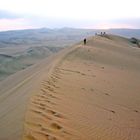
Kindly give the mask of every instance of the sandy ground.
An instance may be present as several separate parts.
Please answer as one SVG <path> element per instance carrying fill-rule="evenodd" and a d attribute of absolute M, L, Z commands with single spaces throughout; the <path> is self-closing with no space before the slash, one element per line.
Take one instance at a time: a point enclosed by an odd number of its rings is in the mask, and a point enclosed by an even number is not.
<path fill-rule="evenodd" d="M 132 45 L 127 39 L 109 35 L 111 36 L 103 37 L 98 36 L 89 38 L 86 45 L 80 44 L 65 50 L 49 60 L 43 62 L 36 68 L 29 71 L 23 76 L 24 78 L 18 81 L 19 84 L 14 88 L 14 82 L 8 85 L 10 91 L 6 91 L 7 93 L 0 99 L 3 103 L 0 107 L 3 111 L 0 115 L 0 123 L 2 127 L 0 125 L 0 139 L 14 139 L 14 140 L 23 138 L 23 140 L 140 140 L 140 73 L 140 49 L 132 46 Z M 2 94 L 5 94 L 6 87 Z"/>
<path fill-rule="evenodd" d="M 43 60 L 42 62 L 32 66 L 27 69 L 21 71 L 14 74 L 10 76 L 6 79 L 4 81 L 0 82 L 0 140 L 18 140 L 22 139 L 24 127 L 25 116 L 28 104 L 29 104 L 29 99 L 35 94 L 40 91 L 41 86 L 41 82 L 43 79 L 47 79 L 49 72 L 54 67 L 57 62 L 61 57 L 59 56 L 61 56 L 71 49 L 72 48 L 69 48 L 56 54 L 50 57 Z"/>
<path fill-rule="evenodd" d="M 80 45 L 75 47 L 75 49 L 66 54 L 51 72 L 48 80 L 42 81 L 41 91 L 31 98 L 30 106 L 29 106 L 25 121 L 25 127 L 24 140 L 28 139 L 35 140 L 62 140 L 108 140 L 140 140 L 140 93 L 139 95 L 140 87 L 139 85 L 140 81 L 140 55 L 140 50 L 136 48 L 132 48 L 131 44 L 125 39 L 113 36 L 109 36 L 112 38 L 108 39 L 103 37 L 98 37 L 90 38 L 86 46 Z"/>

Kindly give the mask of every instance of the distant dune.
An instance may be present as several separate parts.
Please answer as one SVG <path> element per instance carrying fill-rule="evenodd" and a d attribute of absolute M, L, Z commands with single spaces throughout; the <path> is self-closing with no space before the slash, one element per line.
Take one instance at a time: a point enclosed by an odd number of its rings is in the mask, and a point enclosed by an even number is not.
<path fill-rule="evenodd" d="M 140 93 L 139 95 L 140 87 L 140 48 L 130 40 L 123 37 L 112 35 L 98 35 L 87 39 L 87 44 L 85 45 L 81 42 L 75 46 L 67 48 L 45 59 L 40 63 L 32 66 L 9 77 L 0 84 L 0 140 L 17 140 L 21 139 L 26 140 L 140 140 Z"/>
<path fill-rule="evenodd" d="M 16 53 L 16 52 L 12 54 L 5 54 L 7 53 L 0 54 L 0 81 L 3 80 L 8 77 L 8 76 L 13 74 L 17 72 L 27 68 L 32 65 L 37 63 L 43 59 L 44 59 L 53 54 L 54 53 L 55 53 L 62 49 L 63 48 L 55 47 L 47 47 L 45 46 L 35 47 L 36 46 L 28 48 L 23 51 Z"/>

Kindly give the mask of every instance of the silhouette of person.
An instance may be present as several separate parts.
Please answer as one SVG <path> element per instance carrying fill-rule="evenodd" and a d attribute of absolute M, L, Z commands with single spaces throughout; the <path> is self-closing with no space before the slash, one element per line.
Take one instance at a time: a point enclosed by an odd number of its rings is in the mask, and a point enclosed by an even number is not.
<path fill-rule="evenodd" d="M 86 45 L 86 37 L 84 40 L 84 45 Z"/>

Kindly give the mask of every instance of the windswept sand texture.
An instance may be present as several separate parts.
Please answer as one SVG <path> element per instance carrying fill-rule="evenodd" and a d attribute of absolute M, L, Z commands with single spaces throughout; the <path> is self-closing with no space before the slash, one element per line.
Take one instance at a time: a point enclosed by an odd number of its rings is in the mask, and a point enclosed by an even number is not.
<path fill-rule="evenodd" d="M 49 71 L 51 70 L 57 61 L 62 57 L 59 56 L 61 56 L 71 49 L 71 48 L 68 49 L 60 52 L 48 58 L 43 60 L 42 62 L 32 66 L 27 69 L 21 71 L 8 77 L 8 78 L 1 82 L 0 83 L 0 140 L 18 140 L 22 139 L 25 117 L 26 112 L 30 97 L 40 91 L 41 86 L 41 82 L 43 79 L 47 79 Z"/>
<path fill-rule="evenodd" d="M 132 46 L 132 44 L 127 39 L 111 35 L 102 37 L 98 36 L 89 38 L 86 46 L 82 45 L 82 44 L 75 46 L 68 51 L 64 51 L 62 56 L 57 57 L 57 62 L 54 62 L 49 72 L 43 73 L 44 74 L 39 90 L 34 91 L 32 94 L 29 105 L 28 104 L 24 125 L 23 140 L 140 140 L 140 49 Z"/>

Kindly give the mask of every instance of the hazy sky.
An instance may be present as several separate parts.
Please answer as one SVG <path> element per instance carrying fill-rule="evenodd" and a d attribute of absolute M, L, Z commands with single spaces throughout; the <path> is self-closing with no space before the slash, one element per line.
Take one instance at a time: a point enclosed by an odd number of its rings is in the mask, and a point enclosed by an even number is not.
<path fill-rule="evenodd" d="M 140 0 L 0 0 L 0 30 L 24 29 L 33 28 L 47 27 L 50 28 L 69 27 L 82 28 L 140 28 Z"/>

